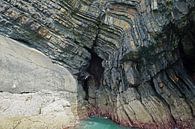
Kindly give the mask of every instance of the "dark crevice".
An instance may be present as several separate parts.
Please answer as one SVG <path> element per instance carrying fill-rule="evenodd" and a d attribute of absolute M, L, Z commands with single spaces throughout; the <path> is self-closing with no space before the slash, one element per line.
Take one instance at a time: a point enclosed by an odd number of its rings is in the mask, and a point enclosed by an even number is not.
<path fill-rule="evenodd" d="M 104 19 L 105 12 L 103 10 L 97 19 L 97 31 L 95 39 L 93 40 L 93 44 L 91 48 L 89 48 L 85 46 L 84 47 L 91 55 L 91 59 L 89 61 L 88 65 L 82 73 L 81 74 L 83 75 L 80 75 L 79 80 L 81 80 L 81 82 L 83 89 L 85 93 L 85 100 L 89 100 L 89 88 L 92 87 L 94 87 L 91 89 L 99 89 L 99 88 L 102 84 L 103 75 L 104 71 L 102 64 L 103 59 L 100 57 L 98 55 L 95 51 L 95 47 L 97 46 L 98 38 L 98 37 L 100 33 L 100 27 L 102 23 L 102 19 Z M 96 92 L 94 91 L 93 91 L 94 93 Z"/>
<path fill-rule="evenodd" d="M 93 50 L 90 50 L 91 55 L 91 59 L 89 63 L 90 63 L 89 66 L 86 71 L 92 76 L 93 76 L 94 80 L 96 81 L 95 86 L 98 87 L 99 87 L 101 83 L 101 79 L 104 71 L 104 67 L 103 69 L 102 64 L 103 59 L 98 56 Z"/>
<path fill-rule="evenodd" d="M 89 65 L 86 70 L 87 75 L 84 80 L 83 84 L 83 88 L 86 94 L 85 99 L 88 100 L 89 98 L 89 91 L 88 91 L 90 87 L 95 87 L 95 89 L 99 89 L 99 88 L 102 84 L 102 79 L 104 71 L 104 67 L 103 69 L 102 64 L 103 59 L 98 56 L 94 51 L 95 50 L 86 48 L 91 54 L 91 60 L 89 61 Z"/>
<path fill-rule="evenodd" d="M 195 37 L 194 39 L 195 27 L 194 22 L 191 21 L 187 27 L 186 26 L 186 31 L 181 35 L 181 39 L 178 45 L 181 58 L 184 66 L 187 72 L 195 83 Z"/>
<path fill-rule="evenodd" d="M 32 91 L 33 92 L 26 91 L 22 91 L 22 92 L 17 93 L 20 94 L 27 94 L 36 93 Z"/>
<path fill-rule="evenodd" d="M 85 91 L 85 98 L 83 99 L 88 100 L 89 98 L 89 88 L 88 81 L 89 81 L 87 77 L 84 81 L 82 86 L 84 91 Z"/>
<path fill-rule="evenodd" d="M 194 52 L 190 55 L 188 55 L 184 52 L 183 47 L 184 46 L 180 43 L 179 47 L 180 53 L 182 60 L 184 66 L 187 71 L 187 73 L 191 76 L 193 80 L 195 80 L 195 76 L 194 78 L 195 75 L 195 71 L 194 69 L 195 63 L 195 49 L 191 52 Z"/>

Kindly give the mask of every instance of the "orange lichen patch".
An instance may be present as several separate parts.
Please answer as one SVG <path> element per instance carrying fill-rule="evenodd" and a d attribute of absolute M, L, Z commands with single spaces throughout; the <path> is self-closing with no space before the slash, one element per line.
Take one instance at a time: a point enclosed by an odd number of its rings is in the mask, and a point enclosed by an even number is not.
<path fill-rule="evenodd" d="M 41 37 L 45 37 L 49 32 L 49 30 L 44 27 L 40 27 L 38 31 L 38 33 Z"/>

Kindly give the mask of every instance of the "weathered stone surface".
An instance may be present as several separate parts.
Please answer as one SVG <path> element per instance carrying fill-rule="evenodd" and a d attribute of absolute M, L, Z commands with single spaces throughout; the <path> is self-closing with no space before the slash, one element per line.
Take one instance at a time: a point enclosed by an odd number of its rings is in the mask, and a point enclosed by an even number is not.
<path fill-rule="evenodd" d="M 0 81 L 0 87 L 1 91 L 5 91 L 14 93 L 31 92 L 35 92 L 43 90 L 60 91 L 65 91 L 75 93 L 77 92 L 77 88 L 76 81 L 73 77 L 70 72 L 69 72 L 64 68 L 58 65 L 52 63 L 51 60 L 41 53 L 34 49 L 30 49 L 30 48 L 18 42 L 11 39 L 0 36 L 0 69 L 1 67 L 0 76 L 1 74 Z"/>
<path fill-rule="evenodd" d="M 0 129 L 36 129 L 34 128 L 43 129 L 59 129 L 68 126 L 74 125 L 76 121 L 77 117 L 77 112 L 76 108 L 77 102 L 77 82 L 68 70 L 61 66 L 52 63 L 50 59 L 38 51 L 11 39 L 0 35 L 0 66 L 1 70 L 0 75 L 0 91 Z"/>
<path fill-rule="evenodd" d="M 24 94 L 14 94 L 5 92 L 1 93 L 0 94 L 0 100 L 1 98 L 0 107 L 0 115 L 1 113 L 0 120 L 0 129 L 32 129 L 38 128 L 39 129 L 60 129 L 64 127 L 70 126 L 75 124 L 76 120 L 76 116 L 74 115 L 72 111 L 70 102 L 66 99 L 67 94 L 62 92 L 52 92 L 45 91 L 43 92 L 32 93 Z"/>
<path fill-rule="evenodd" d="M 190 59 L 194 61 L 194 56 L 189 52 L 195 50 L 193 36 L 195 32 L 194 12 L 195 0 L 189 0 L 185 1 L 179 0 L 167 0 L 158 1 L 143 0 L 141 1 L 123 0 L 44 0 L 40 1 L 36 0 L 27 1 L 23 0 L 2 0 L 0 3 L 1 8 L 0 13 L 0 34 L 9 36 L 43 52 L 55 62 L 71 70 L 71 73 L 75 75 L 79 83 L 78 88 L 79 92 L 78 101 L 79 109 L 84 109 L 79 113 L 87 112 L 90 114 L 99 114 L 107 116 L 116 121 L 124 125 L 150 129 L 170 129 L 175 128 L 188 129 L 192 129 L 195 115 L 195 87 L 192 78 L 194 73 L 189 72 L 193 67 L 186 67 L 185 61 L 193 66 L 195 64 L 184 60 L 190 55 Z"/>

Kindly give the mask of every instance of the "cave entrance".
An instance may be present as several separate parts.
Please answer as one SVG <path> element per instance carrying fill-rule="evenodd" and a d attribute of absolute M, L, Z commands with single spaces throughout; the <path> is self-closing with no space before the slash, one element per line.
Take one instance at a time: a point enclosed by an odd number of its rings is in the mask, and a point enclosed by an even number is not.
<path fill-rule="evenodd" d="M 186 69 L 188 73 L 192 78 L 195 82 L 195 12 L 193 17 L 193 14 L 192 17 L 188 26 L 186 32 L 182 37 L 181 41 L 179 45 L 180 55 L 181 55 L 184 66 Z"/>
<path fill-rule="evenodd" d="M 85 99 L 86 100 L 88 100 L 90 98 L 95 98 L 95 93 L 98 88 L 102 85 L 102 81 L 104 70 L 103 66 L 102 68 L 102 63 L 103 59 L 98 56 L 94 51 L 93 49 L 91 50 L 88 49 L 88 50 L 91 54 L 91 60 L 89 61 L 89 65 L 87 69 L 86 68 L 86 72 L 89 74 L 85 79 L 83 85 L 84 90 L 86 94 Z"/>

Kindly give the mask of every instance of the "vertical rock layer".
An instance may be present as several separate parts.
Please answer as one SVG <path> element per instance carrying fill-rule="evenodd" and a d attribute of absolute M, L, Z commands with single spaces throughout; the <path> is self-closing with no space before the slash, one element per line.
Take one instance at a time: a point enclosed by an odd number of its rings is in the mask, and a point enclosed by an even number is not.
<path fill-rule="evenodd" d="M 83 109 L 86 108 L 83 112 L 88 111 L 89 114 L 99 114 L 107 116 L 116 121 L 124 125 L 150 129 L 154 128 L 161 129 L 170 129 L 175 128 L 192 129 L 194 120 L 195 110 L 195 87 L 193 83 L 194 69 L 194 48 L 195 20 L 194 6 L 195 0 L 189 0 L 185 1 L 179 0 L 164 0 L 160 1 L 154 0 L 134 0 L 107 0 L 103 1 L 99 0 L 44 0 L 40 1 L 36 0 L 27 1 L 23 0 L 2 0 L 0 3 L 0 34 L 8 36 L 40 51 L 51 58 L 56 63 L 68 68 L 75 76 L 79 82 L 78 89 L 80 94 L 78 97 L 79 107 Z"/>

